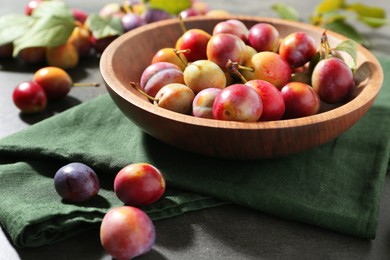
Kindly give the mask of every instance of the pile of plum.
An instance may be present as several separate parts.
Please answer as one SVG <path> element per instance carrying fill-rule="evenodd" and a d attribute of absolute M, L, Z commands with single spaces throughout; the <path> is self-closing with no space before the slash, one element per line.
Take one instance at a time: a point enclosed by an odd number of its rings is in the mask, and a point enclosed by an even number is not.
<path fill-rule="evenodd" d="M 202 118 L 246 122 L 269 121 L 304 117 L 319 113 L 322 103 L 341 104 L 349 99 L 355 87 L 355 83 L 353 69 L 345 62 L 340 54 L 330 47 L 325 30 L 318 42 L 307 32 L 297 31 L 282 38 L 275 26 L 265 22 L 260 22 L 248 27 L 242 21 L 235 19 L 228 19 L 217 23 L 211 34 L 199 28 L 186 30 L 172 47 L 158 50 L 153 57 L 149 66 L 143 71 L 139 83 L 130 83 L 135 87 L 156 105 L 169 110 Z"/>

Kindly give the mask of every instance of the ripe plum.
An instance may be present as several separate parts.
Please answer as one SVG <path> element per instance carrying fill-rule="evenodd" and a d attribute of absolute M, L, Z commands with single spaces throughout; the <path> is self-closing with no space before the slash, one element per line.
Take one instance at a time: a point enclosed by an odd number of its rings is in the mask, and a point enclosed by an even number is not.
<path fill-rule="evenodd" d="M 242 84 L 234 84 L 225 88 L 219 93 L 215 99 L 212 110 L 213 115 L 213 119 L 234 121 L 249 122 L 254 122 L 258 121 L 262 113 L 263 107 L 262 101 L 260 97 L 254 89 L 246 85 Z"/>
<path fill-rule="evenodd" d="M 144 254 L 150 251 L 155 242 L 156 234 L 155 228 L 152 221 L 146 213 L 136 207 L 128 206 L 119 206 L 111 209 L 104 215 L 100 228 L 100 240 L 103 247 L 112 257 L 119 260 L 132 259 L 137 256 Z"/>
<path fill-rule="evenodd" d="M 320 99 L 318 95 L 311 86 L 301 82 L 289 82 L 281 89 L 281 93 L 285 103 L 285 111 L 284 118 L 288 119 L 309 116 L 318 113 L 320 106 Z"/>
<path fill-rule="evenodd" d="M 258 23 L 254 25 L 249 29 L 248 39 L 249 45 L 253 47 L 255 50 L 259 52 L 264 51 L 271 51 L 275 52 L 276 51 L 278 47 L 279 37 L 279 33 L 277 29 L 272 25 L 267 23 Z"/>
<path fill-rule="evenodd" d="M 118 198 L 127 205 L 134 206 L 143 206 L 151 204 L 161 198 L 165 191 L 166 185 L 165 179 L 159 169 L 152 165 L 147 163 L 135 163 L 128 165 L 119 171 L 116 176 L 114 182 L 114 190 Z"/>
<path fill-rule="evenodd" d="M 43 88 L 38 84 L 34 82 L 28 81 L 30 82 L 24 82 L 20 84 L 14 89 L 13 94 L 13 101 L 16 106 L 24 113 L 35 113 L 43 111 L 46 107 L 47 103 L 47 98 Z"/>
<path fill-rule="evenodd" d="M 351 93 L 355 86 L 354 76 L 351 70 L 345 62 L 338 58 L 333 57 L 321 60 L 315 67 L 312 74 L 312 83 L 313 89 L 317 92 L 319 96 L 324 102 L 331 103 L 337 103 L 346 100 Z"/>
<path fill-rule="evenodd" d="M 64 200 L 77 203 L 86 201 L 96 196 L 100 188 L 100 184 L 97 176 L 93 169 L 86 165 L 82 163 L 77 162 L 73 162 L 66 165 L 60 168 L 56 173 L 54 177 L 54 182 L 55 188 L 57 192 Z"/>
<path fill-rule="evenodd" d="M 317 51 L 316 44 L 314 38 L 308 34 L 304 32 L 296 32 L 286 36 L 281 42 L 279 48 L 279 53 L 281 57 L 288 61 L 289 64 L 294 68 L 302 66 L 308 62 L 316 55 Z"/>
<path fill-rule="evenodd" d="M 168 62 L 157 62 L 150 65 L 143 71 L 140 81 L 140 85 L 144 92 L 150 96 L 155 97 L 158 91 L 164 86 L 171 83 L 184 83 L 184 78 L 183 71 L 176 65 L 172 63 Z"/>

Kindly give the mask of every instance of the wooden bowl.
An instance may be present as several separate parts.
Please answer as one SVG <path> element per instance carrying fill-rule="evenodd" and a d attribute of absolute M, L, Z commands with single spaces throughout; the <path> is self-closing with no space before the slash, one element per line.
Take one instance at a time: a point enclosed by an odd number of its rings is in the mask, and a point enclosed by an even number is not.
<path fill-rule="evenodd" d="M 182 35 L 182 30 L 176 18 L 146 25 L 131 31 L 119 37 L 109 45 L 102 55 L 100 63 L 100 70 L 110 95 L 116 104 L 128 118 L 150 135 L 161 141 L 180 149 L 212 157 L 235 159 L 257 159 L 283 156 L 312 148 L 325 143 L 335 138 L 355 124 L 367 111 L 374 101 L 381 87 L 383 80 L 383 71 L 377 59 L 367 50 L 361 46 L 358 47 L 357 89 L 353 99 L 345 104 L 334 107 L 328 108 L 318 114 L 303 118 L 265 122 L 248 123 L 197 118 L 189 115 L 185 115 L 166 110 L 155 106 L 137 91 L 129 86 L 131 81 L 139 82 L 143 70 L 149 65 L 153 55 L 162 47 L 174 47 L 176 40 Z M 273 24 L 278 30 L 282 38 L 292 32 L 302 31 L 307 32 L 319 41 L 324 30 L 307 24 L 277 19 L 246 16 L 232 16 L 223 18 L 199 17 L 185 19 L 185 28 L 200 28 L 211 33 L 213 28 L 218 22 L 231 18 L 240 19 L 249 27 L 258 22 L 265 22 Z M 347 38 L 331 32 L 327 32 L 331 47 L 335 46 Z"/>

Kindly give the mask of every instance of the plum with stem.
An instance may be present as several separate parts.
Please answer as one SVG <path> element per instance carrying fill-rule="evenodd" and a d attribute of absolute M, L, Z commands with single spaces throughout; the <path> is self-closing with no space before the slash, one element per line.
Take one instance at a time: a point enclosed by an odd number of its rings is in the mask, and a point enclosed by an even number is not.
<path fill-rule="evenodd" d="M 207 45 L 211 37 L 209 33 L 203 30 L 194 28 L 195 29 L 190 29 L 184 32 L 182 36 L 178 39 L 175 45 L 175 49 L 180 50 L 185 50 L 189 49 L 191 51 L 184 53 L 184 54 L 189 62 L 192 62 L 198 60 L 207 59 L 207 52 L 206 54 Z"/>
<path fill-rule="evenodd" d="M 134 82 L 130 82 L 130 85 L 151 101 L 155 105 L 159 107 L 172 111 L 183 114 L 190 114 L 192 107 L 192 103 L 195 96 L 194 92 L 187 86 L 183 84 L 179 83 L 171 83 L 164 86 L 158 91 L 155 97 L 149 95 L 139 88 L 138 84 Z"/>
<path fill-rule="evenodd" d="M 243 67 L 239 67 L 242 74 L 247 80 L 259 79 L 264 80 L 269 82 L 275 86 L 280 90 L 286 83 L 290 81 L 292 71 L 288 62 L 282 58 L 279 54 L 272 52 L 268 51 L 264 51 L 258 53 L 254 55 L 245 63 Z"/>
<path fill-rule="evenodd" d="M 33 77 L 33 81 L 40 85 L 44 90 L 49 100 L 57 100 L 65 97 L 69 92 L 73 86 L 100 86 L 96 83 L 73 83 L 73 81 L 69 74 L 64 70 L 58 67 L 48 66 L 49 67 L 44 67 L 40 69 L 35 72 Z"/>

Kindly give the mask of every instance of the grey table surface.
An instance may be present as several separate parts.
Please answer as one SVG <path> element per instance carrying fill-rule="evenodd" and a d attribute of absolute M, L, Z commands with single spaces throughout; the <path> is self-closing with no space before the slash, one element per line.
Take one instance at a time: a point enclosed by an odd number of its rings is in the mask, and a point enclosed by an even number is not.
<path fill-rule="evenodd" d="M 189 213 L 176 217 L 155 222 L 157 239 L 152 251 L 138 259 L 390 259 L 390 176 L 388 172 L 382 197 L 378 230 L 376 240 L 370 240 L 353 237 L 313 226 L 284 219 L 235 205 L 228 205 Z M 97 88 L 73 88 L 67 98 L 50 106 L 45 113 L 28 117 L 21 115 L 12 102 L 11 96 L 13 88 L 20 82 L 30 79 L 37 68 L 22 66 L 15 61 L 0 63 L 0 138 L 9 135 L 85 101 L 107 92 L 102 84 Z M 35 248 L 15 248 L 9 240 L 6 233 L 0 225 L 0 260 L 37 259 L 112 259 L 104 251 L 100 244 L 98 230 L 93 230 L 54 245 Z M 207 0 L 212 9 L 223 9 L 235 14 L 274 17 L 278 16 L 270 9 L 273 3 L 282 2 L 295 6 L 303 19 L 307 19 L 319 1 L 302 0 L 298 2 L 293 0 L 267 1 L 237 0 L 231 1 Z M 360 25 L 358 29 L 369 38 L 373 45 L 372 52 L 377 55 L 389 55 L 390 43 L 390 25 L 375 31 Z M 103 83 L 100 75 L 98 58 L 83 59 L 77 69 L 71 71 L 71 76 L 76 81 Z M 68 0 L 69 6 L 82 9 L 88 12 L 97 12 L 104 4 L 115 1 L 94 0 L 90 1 Z M 22 13 L 27 0 L 14 0 L 6 2 L 2 0 L 0 15 L 12 13 Z M 383 7 L 389 16 L 390 12 L 390 0 L 361 0 L 362 3 Z"/>

